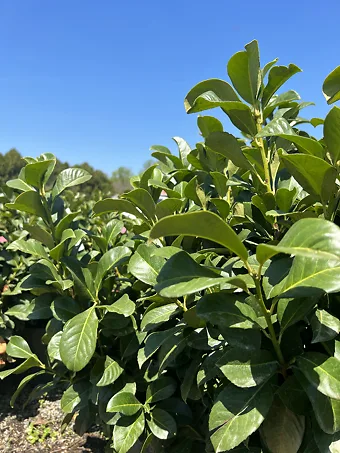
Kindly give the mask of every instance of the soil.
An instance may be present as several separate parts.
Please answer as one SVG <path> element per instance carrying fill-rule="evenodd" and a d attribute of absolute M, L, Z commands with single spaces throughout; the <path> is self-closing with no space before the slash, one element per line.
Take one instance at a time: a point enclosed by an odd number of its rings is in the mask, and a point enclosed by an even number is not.
<path fill-rule="evenodd" d="M 61 422 L 65 414 L 60 410 L 60 399 L 61 395 L 56 393 L 47 397 L 43 400 L 30 402 L 24 409 L 23 405 L 32 389 L 33 386 L 26 386 L 17 400 L 14 408 L 10 408 L 10 402 L 11 396 L 17 387 L 18 383 L 16 379 L 7 378 L 5 381 L 0 381 L 0 453 L 99 453 L 103 453 L 106 441 L 97 430 L 99 427 L 95 427 L 81 437 L 74 433 L 70 425 L 63 434 L 60 431 Z M 49 427 L 51 434 L 41 442 L 37 439 L 33 444 L 29 440 L 29 435 L 28 431 L 32 427 L 40 440 L 42 440 L 42 435 Z"/>

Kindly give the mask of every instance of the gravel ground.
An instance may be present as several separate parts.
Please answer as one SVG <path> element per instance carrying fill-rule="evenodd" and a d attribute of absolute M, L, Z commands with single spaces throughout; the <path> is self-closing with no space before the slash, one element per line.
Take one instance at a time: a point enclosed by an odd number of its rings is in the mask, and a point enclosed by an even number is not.
<path fill-rule="evenodd" d="M 65 432 L 61 434 L 59 429 L 64 415 L 60 408 L 60 395 L 54 395 L 41 402 L 36 401 L 29 404 L 23 410 L 23 404 L 32 389 L 28 384 L 25 388 L 20 396 L 17 400 L 14 408 L 10 408 L 10 399 L 18 384 L 14 378 L 11 383 L 8 379 L 0 383 L 0 453 L 99 453 L 103 453 L 106 441 L 101 437 L 100 433 L 95 431 L 87 433 L 81 437 L 72 431 L 72 427 L 67 428 Z M 41 438 L 46 428 L 50 428 L 50 435 L 42 442 L 37 441 L 33 444 L 29 442 L 29 430 L 33 429 L 35 436 Z"/>

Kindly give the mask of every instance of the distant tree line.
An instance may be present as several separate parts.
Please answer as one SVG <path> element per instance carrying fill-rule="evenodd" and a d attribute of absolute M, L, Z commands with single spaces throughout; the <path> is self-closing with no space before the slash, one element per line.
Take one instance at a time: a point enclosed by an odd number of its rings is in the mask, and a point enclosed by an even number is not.
<path fill-rule="evenodd" d="M 74 167 L 82 168 L 90 173 L 92 177 L 89 181 L 83 184 L 81 190 L 90 195 L 95 190 L 99 190 L 108 195 L 112 195 L 119 194 L 131 189 L 130 179 L 133 175 L 132 171 L 128 168 L 123 166 L 114 171 L 110 177 L 102 171 L 94 169 L 94 168 L 86 162 L 75 166 Z M 17 178 L 22 167 L 24 167 L 25 163 L 20 153 L 14 148 L 3 154 L 0 153 L 0 186 L 4 185 L 8 180 Z M 62 162 L 58 159 L 53 173 L 51 177 L 51 182 L 53 182 L 59 173 L 70 166 L 67 162 Z M 143 167 L 143 171 L 152 165 L 154 161 L 148 160 Z"/>

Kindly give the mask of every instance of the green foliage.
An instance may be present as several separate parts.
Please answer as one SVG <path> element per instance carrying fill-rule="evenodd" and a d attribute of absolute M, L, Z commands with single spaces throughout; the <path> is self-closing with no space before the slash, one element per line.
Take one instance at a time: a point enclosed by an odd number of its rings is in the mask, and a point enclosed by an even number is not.
<path fill-rule="evenodd" d="M 79 195 L 71 198 L 69 188 L 90 181 L 87 169 L 63 169 L 54 180 L 55 156 L 43 155 L 37 159 L 27 158 L 27 165 L 2 196 L 1 233 L 5 235 L 0 263 L 5 290 L 2 294 L 1 334 L 9 340 L 6 354 L 19 362 L 2 370 L 0 377 L 28 371 L 13 398 L 13 402 L 25 384 L 42 373 L 51 376 L 51 387 L 68 383 L 61 400 L 66 426 L 77 413 L 76 431 L 83 434 L 95 420 L 109 439 L 108 451 L 127 453 L 135 444 L 144 453 L 151 446 L 161 452 L 222 452 L 226 451 L 262 453 L 334 452 L 340 449 L 340 310 L 339 145 L 338 109 L 334 106 L 325 120 L 301 118 L 300 111 L 307 106 L 295 91 L 278 92 L 285 82 L 300 70 L 296 65 L 276 66 L 276 59 L 261 68 L 256 40 L 232 57 L 227 67 L 232 84 L 214 78 L 197 84 L 184 99 L 188 114 L 220 107 L 240 133 L 241 139 L 223 131 L 223 124 L 212 116 L 198 116 L 198 125 L 203 139 L 192 150 L 184 139 L 175 136 L 177 156 L 164 146 L 154 145 L 152 155 L 157 161 L 131 180 L 132 189 L 118 198 L 87 199 Z M 41 361 L 18 333 L 19 323 L 38 321 L 46 328 L 42 340 L 47 347 L 47 361 Z M 340 81 L 338 68 L 327 77 L 323 90 L 330 104 L 340 98 Z M 324 137 L 321 141 L 298 128 L 305 123 L 324 126 Z M 168 197 L 160 202 L 160 192 L 165 191 Z"/>

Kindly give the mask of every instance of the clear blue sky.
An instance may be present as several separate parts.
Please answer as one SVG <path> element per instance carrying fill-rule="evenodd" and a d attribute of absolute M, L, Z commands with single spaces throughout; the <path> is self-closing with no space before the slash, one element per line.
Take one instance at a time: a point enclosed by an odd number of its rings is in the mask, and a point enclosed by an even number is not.
<path fill-rule="evenodd" d="M 328 109 L 321 92 L 322 82 L 329 72 L 340 64 L 339 0 L 304 0 L 277 2 L 265 0 L 259 1 L 203 0 L 140 1 L 92 0 L 1 0 L 0 8 L 0 153 L 14 146 L 23 154 L 33 156 L 49 151 L 72 164 L 88 161 L 92 165 L 109 173 L 120 165 L 129 166 L 135 173 L 149 157 L 149 147 L 154 144 L 163 144 L 176 151 L 171 136 L 182 136 L 193 146 L 199 139 L 196 124 L 196 115 L 185 115 L 183 104 L 184 95 L 197 82 L 210 77 L 226 78 L 226 64 L 230 56 L 254 38 L 259 39 L 262 65 L 276 57 L 285 65 L 293 62 L 302 68 L 304 72 L 295 76 L 287 86 L 297 90 L 306 101 L 315 101 L 317 106 L 304 111 L 310 117 L 326 114 Z"/>

